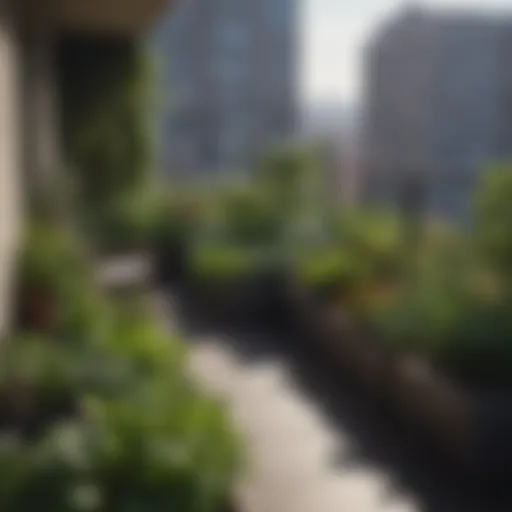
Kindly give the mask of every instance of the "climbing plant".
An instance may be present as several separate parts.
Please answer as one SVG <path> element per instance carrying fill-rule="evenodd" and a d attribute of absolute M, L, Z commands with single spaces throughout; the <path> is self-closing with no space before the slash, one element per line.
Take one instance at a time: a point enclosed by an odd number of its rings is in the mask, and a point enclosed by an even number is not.
<path fill-rule="evenodd" d="M 155 167 L 154 156 L 153 89 L 153 59 L 142 43 L 127 37 L 73 36 L 63 36 L 59 46 L 58 68 L 64 153 L 66 163 L 74 180 L 78 206 L 84 220 L 90 224 L 100 224 L 109 213 L 118 210 L 116 204 L 130 202 L 131 196 L 145 194 L 152 181 L 152 171 Z"/>

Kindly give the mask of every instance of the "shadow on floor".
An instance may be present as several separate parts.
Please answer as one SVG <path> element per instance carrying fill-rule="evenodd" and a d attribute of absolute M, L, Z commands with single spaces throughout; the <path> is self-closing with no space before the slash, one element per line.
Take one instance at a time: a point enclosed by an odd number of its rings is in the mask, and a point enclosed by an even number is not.
<path fill-rule="evenodd" d="M 389 477 L 389 485 L 383 500 L 391 500 L 398 493 L 412 496 L 422 512 L 512 512 L 512 489 L 491 488 L 473 476 L 463 474 L 423 443 L 415 434 L 398 423 L 385 411 L 354 387 L 330 362 L 300 341 L 300 336 L 294 337 L 278 332 L 274 329 L 242 325 L 235 326 L 236 322 L 222 323 L 209 320 L 192 306 L 183 294 L 178 294 L 173 304 L 185 339 L 196 340 L 213 336 L 233 352 L 243 367 L 268 362 L 278 362 L 288 370 L 294 383 L 308 401 L 312 401 L 319 412 L 335 430 L 350 438 L 350 450 L 345 446 L 332 456 L 332 465 L 348 472 L 364 468 L 379 469 Z"/>

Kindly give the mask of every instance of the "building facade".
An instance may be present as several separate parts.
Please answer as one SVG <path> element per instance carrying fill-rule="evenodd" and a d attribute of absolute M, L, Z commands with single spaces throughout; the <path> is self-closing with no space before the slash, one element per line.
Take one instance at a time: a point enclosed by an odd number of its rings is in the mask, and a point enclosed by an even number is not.
<path fill-rule="evenodd" d="M 366 58 L 366 107 L 363 146 L 364 163 L 363 190 L 366 200 L 396 203 L 407 191 L 407 186 L 413 179 L 421 189 L 428 212 L 451 218 L 465 218 L 470 214 L 472 193 L 482 170 L 491 162 L 510 158 L 512 154 L 511 135 L 510 73 L 507 52 L 511 42 L 512 19 L 461 12 L 437 13 L 414 9 L 410 9 L 382 27 L 368 47 Z"/>
<path fill-rule="evenodd" d="M 167 20 L 157 29 L 155 39 L 164 63 L 163 80 L 166 99 L 164 117 L 163 164 L 168 173 L 189 175 L 198 172 L 215 172 L 246 169 L 273 143 L 288 139 L 293 133 L 295 125 L 295 111 L 297 4 L 296 0 L 188 0 L 178 8 L 172 20 Z"/>

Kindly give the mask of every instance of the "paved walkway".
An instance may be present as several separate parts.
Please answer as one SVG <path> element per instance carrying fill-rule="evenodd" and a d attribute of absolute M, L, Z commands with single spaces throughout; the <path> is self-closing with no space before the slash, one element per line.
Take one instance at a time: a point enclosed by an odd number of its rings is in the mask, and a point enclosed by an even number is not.
<path fill-rule="evenodd" d="M 391 496 L 388 491 L 389 483 L 385 473 L 365 467 L 358 468 L 336 469 L 332 455 L 340 447 L 350 450 L 351 442 L 349 435 L 337 432 L 317 410 L 315 406 L 296 387 L 285 366 L 276 361 L 266 362 L 250 367 L 244 366 L 224 344 L 214 338 L 193 350 L 192 365 L 197 376 L 210 388 L 226 397 L 236 421 L 248 439 L 250 466 L 246 481 L 241 484 L 240 497 L 244 512 L 378 512 L 406 512 L 418 510 L 413 501 L 406 495 Z"/>
<path fill-rule="evenodd" d="M 503 512 L 512 510 L 510 504 L 501 504 L 482 497 L 474 489 L 457 481 L 447 468 L 422 456 L 420 460 L 411 455 L 411 442 L 393 428 L 389 429 L 364 408 L 365 402 L 339 385 L 337 377 L 289 343 L 267 334 L 250 332 L 241 332 L 224 335 L 218 330 L 195 330 L 187 335 L 191 345 L 191 368 L 195 376 L 210 390 L 225 398 L 235 421 L 247 439 L 249 467 L 241 481 L 237 494 L 239 508 L 244 512 Z"/>

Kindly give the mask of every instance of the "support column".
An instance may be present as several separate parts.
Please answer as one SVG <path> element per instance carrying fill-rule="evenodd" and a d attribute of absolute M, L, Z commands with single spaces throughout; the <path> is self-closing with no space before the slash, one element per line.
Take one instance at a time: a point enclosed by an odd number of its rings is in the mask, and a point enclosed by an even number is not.
<path fill-rule="evenodd" d="M 59 165 L 57 108 L 55 56 L 55 30 L 49 14 L 52 10 L 45 7 L 44 2 L 33 3 L 32 12 L 26 13 L 23 38 L 24 119 L 25 175 L 29 181 L 30 193 L 39 193 L 52 187 Z"/>
<path fill-rule="evenodd" d="M 10 10 L 7 2 L 3 2 L 0 6 L 0 338 L 3 339 L 8 330 L 10 321 L 16 257 L 21 237 L 22 220 L 21 189 L 22 171 L 20 157 L 20 112 L 21 100 L 19 92 L 20 86 L 18 78 L 19 66 L 19 48 L 16 36 L 14 16 Z"/>

